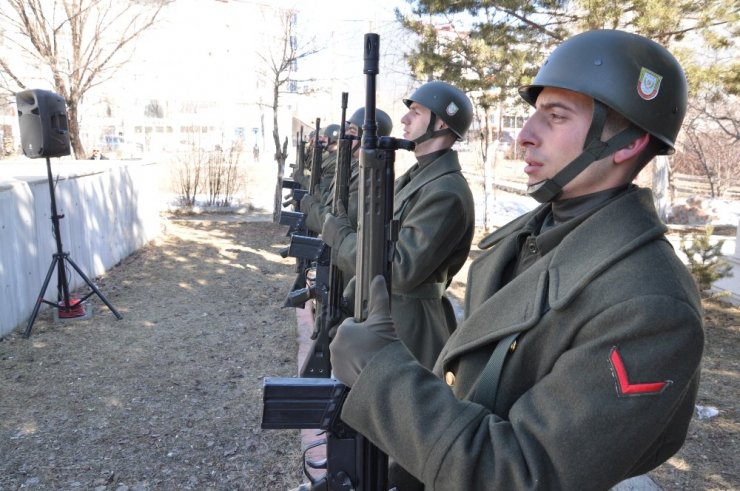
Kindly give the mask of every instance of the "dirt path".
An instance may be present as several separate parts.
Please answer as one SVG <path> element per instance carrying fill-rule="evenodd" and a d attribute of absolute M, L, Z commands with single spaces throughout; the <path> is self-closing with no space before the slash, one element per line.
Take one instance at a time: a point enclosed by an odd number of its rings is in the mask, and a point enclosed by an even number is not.
<path fill-rule="evenodd" d="M 301 480 L 297 431 L 261 431 L 261 378 L 266 375 L 294 375 L 296 368 L 296 312 L 279 308 L 292 278 L 292 262 L 276 254 L 284 241 L 284 229 L 269 223 L 167 220 L 165 233 L 97 281 L 99 288 L 124 318 L 119 320 L 93 295 L 93 319 L 53 323 L 50 309 L 40 313 L 29 340 L 21 338 L 18 331 L 0 343 L 0 490 L 45 489 L 145 490 L 149 489 L 222 490 L 289 489 Z"/>

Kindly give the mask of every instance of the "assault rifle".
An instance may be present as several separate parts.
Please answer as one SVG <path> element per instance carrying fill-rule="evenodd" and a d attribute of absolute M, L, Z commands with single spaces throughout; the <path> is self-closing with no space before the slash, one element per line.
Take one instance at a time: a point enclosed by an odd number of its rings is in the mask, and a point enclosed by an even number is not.
<path fill-rule="evenodd" d="M 299 211 L 281 211 L 279 221 L 280 225 L 288 225 L 289 229 L 287 233 L 291 240 L 291 245 L 280 251 L 281 257 L 296 257 L 296 277 L 293 284 L 283 305 L 285 307 L 297 307 L 304 308 L 306 301 L 311 297 L 306 295 L 308 282 L 308 272 L 312 265 L 312 258 L 306 258 L 297 256 L 293 247 L 293 238 L 297 236 L 306 237 L 312 237 L 316 236 L 305 225 L 305 214 Z M 309 190 L 293 190 L 294 207 L 299 208 L 301 198 L 316 185 L 320 176 L 320 166 L 322 147 L 319 139 L 320 129 L 320 118 L 317 118 L 314 139 L 310 185 Z M 297 191 L 303 191 L 300 195 Z"/>
<path fill-rule="evenodd" d="M 284 208 L 293 204 L 293 211 L 282 210 L 280 214 L 279 221 L 280 225 L 287 225 L 289 228 L 286 235 L 290 236 L 295 233 L 301 233 L 305 234 L 307 231 L 304 214 L 300 212 L 300 202 L 307 192 L 312 192 L 312 187 L 306 189 L 302 187 L 303 171 L 305 167 L 305 143 L 302 138 L 302 133 L 303 129 L 301 127 L 301 135 L 297 149 L 298 162 L 293 180 L 283 180 L 282 187 L 292 190 L 286 201 L 282 203 Z M 316 160 L 315 155 L 318 147 L 319 159 L 321 152 L 321 147 L 319 139 L 320 123 L 320 119 L 316 119 L 316 129 L 314 135 L 314 143 L 312 155 L 312 160 Z M 312 164 L 311 182 L 313 183 L 314 179 L 313 171 L 314 165 Z"/>
<path fill-rule="evenodd" d="M 320 139 L 320 118 L 316 118 L 316 128 L 314 138 L 314 144 L 312 150 L 310 183 L 307 191 L 310 193 L 314 193 L 319 184 L 321 175 L 321 169 L 323 150 L 323 145 Z"/>
<path fill-rule="evenodd" d="M 340 490 L 377 491 L 387 489 L 387 457 L 363 436 L 341 421 L 341 409 L 349 389 L 338 381 L 330 378 L 267 378 L 264 383 L 262 429 L 322 429 L 326 436 L 326 462 L 306 462 L 304 456 L 304 469 L 311 482 L 310 490 Z M 398 224 L 392 220 L 393 208 L 393 192 L 395 149 L 413 150 L 414 143 L 389 137 L 378 138 L 375 116 L 375 77 L 378 73 L 379 35 L 370 33 L 365 35 L 364 72 L 367 76 L 365 115 L 360 160 L 359 220 L 355 312 L 356 321 L 367 319 L 370 281 L 378 274 L 384 274 L 390 293 L 391 269 L 395 242 L 398 232 Z M 326 474 L 318 478 L 311 478 L 306 467 L 326 469 Z"/>
<path fill-rule="evenodd" d="M 295 181 L 297 177 L 302 177 L 304 172 L 305 166 L 305 158 L 306 142 L 304 139 L 303 130 L 303 126 L 301 126 L 300 130 L 297 134 L 296 151 L 296 164 L 292 176 Z"/>
<path fill-rule="evenodd" d="M 294 235 L 291 239 L 290 254 L 300 258 L 315 261 L 316 269 L 315 281 L 312 288 L 308 287 L 302 290 L 292 292 L 292 300 L 299 300 L 304 302 L 309 298 L 315 298 L 317 302 L 316 319 L 311 337 L 313 342 L 300 372 L 301 377 L 329 377 L 331 370 L 329 358 L 329 329 L 342 320 L 342 295 L 344 286 L 341 270 L 331 263 L 331 256 L 329 247 L 317 238 Z M 340 201 L 346 205 L 348 201 L 352 140 L 346 136 L 344 129 L 348 95 L 345 91 L 342 95 L 342 112 L 336 167 L 332 212 L 338 214 L 338 205 Z"/>
<path fill-rule="evenodd" d="M 305 149 L 306 143 L 303 137 L 303 127 L 301 126 L 300 131 L 296 132 L 296 163 L 291 165 L 292 169 L 291 178 L 284 178 L 282 182 L 282 188 L 290 191 L 289 195 L 285 197 L 287 199 L 282 203 L 283 209 L 292 205 L 294 211 L 299 211 L 298 208 L 301 198 L 305 195 L 306 191 L 302 186 L 301 181 L 304 175 L 305 163 Z M 281 217 L 281 224 L 290 225 L 290 223 L 282 223 L 282 215 Z"/>

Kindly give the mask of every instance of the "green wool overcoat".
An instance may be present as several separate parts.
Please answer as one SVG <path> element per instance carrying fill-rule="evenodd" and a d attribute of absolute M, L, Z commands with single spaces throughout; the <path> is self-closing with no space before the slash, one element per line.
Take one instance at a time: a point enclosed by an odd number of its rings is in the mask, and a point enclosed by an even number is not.
<path fill-rule="evenodd" d="M 324 204 L 327 200 L 330 187 L 335 175 L 337 159 L 337 150 L 331 152 L 327 152 L 322 161 L 320 172 L 321 172 L 319 183 L 319 189 L 322 201 Z"/>
<path fill-rule="evenodd" d="M 465 262 L 470 249 L 474 232 L 474 201 L 468 184 L 462 174 L 456 151 L 449 151 L 422 168 L 408 181 L 409 171 L 397 179 L 394 197 L 394 219 L 399 221 L 400 226 L 392 268 L 392 315 L 400 338 L 426 367 L 432 367 L 440 350 L 456 326 L 456 318 L 452 307 L 444 292 Z M 354 276 L 357 234 L 352 232 L 339 244 L 333 257 L 339 268 Z"/>
<path fill-rule="evenodd" d="M 626 478 L 647 472 L 671 457 L 682 445 L 694 410 L 703 344 L 702 306 L 696 285 L 664 236 L 666 229 L 655 212 L 651 191 L 635 188 L 604 205 L 574 229 L 555 248 L 507 284 L 502 285 L 503 270 L 518 252 L 517 231 L 542 208 L 520 217 L 481 242 L 489 248 L 469 268 L 464 320 L 447 342 L 431 372 L 418 364 L 402 343 L 394 342 L 375 355 L 361 372 L 344 405 L 341 419 L 363 434 L 394 459 L 391 474 L 400 491 L 423 488 L 404 469 L 431 490 L 606 490 Z M 518 331 L 519 336 L 509 349 L 493 405 L 476 402 L 491 396 L 485 387 L 475 394 L 478 379 L 499 340 Z"/>
<path fill-rule="evenodd" d="M 334 200 L 335 187 L 336 159 L 337 156 L 335 151 L 333 160 L 335 168 L 331 175 L 331 179 L 325 191 L 322 190 L 321 202 L 314 202 L 306 214 L 306 226 L 312 231 L 318 234 L 321 234 L 326 214 L 331 212 Z M 357 205 L 359 186 L 359 160 L 354 156 L 350 162 L 350 178 L 348 184 L 348 202 L 344 204 L 353 231 L 357 229 Z M 324 180 L 322 172 L 322 183 Z"/>

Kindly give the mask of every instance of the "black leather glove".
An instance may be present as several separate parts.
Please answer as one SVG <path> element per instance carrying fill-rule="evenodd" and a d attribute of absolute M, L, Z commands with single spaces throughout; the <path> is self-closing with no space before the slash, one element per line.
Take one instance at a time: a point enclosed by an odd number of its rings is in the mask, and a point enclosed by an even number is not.
<path fill-rule="evenodd" d="M 385 280 L 382 275 L 377 275 L 371 282 L 369 295 L 368 316 L 364 322 L 356 322 L 353 318 L 349 318 L 342 322 L 337 331 L 336 335 L 330 345 L 330 352 L 333 375 L 350 388 L 356 381 L 360 373 L 375 354 L 391 343 L 399 341 L 390 312 L 389 299 Z"/>
<path fill-rule="evenodd" d="M 334 248 L 338 247 L 347 235 L 354 232 L 348 217 L 343 203 L 340 200 L 337 204 L 337 215 L 327 214 L 323 225 L 321 235 L 322 239 L 329 247 Z"/>

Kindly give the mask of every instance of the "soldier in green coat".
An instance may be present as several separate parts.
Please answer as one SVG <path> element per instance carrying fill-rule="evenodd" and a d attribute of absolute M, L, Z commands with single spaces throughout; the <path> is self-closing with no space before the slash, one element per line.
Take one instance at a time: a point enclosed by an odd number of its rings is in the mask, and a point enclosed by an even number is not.
<path fill-rule="evenodd" d="M 323 142 L 325 146 L 325 153 L 320 168 L 321 175 L 319 181 L 319 194 L 321 199 L 325 200 L 336 169 L 337 149 L 337 145 L 339 134 L 339 124 L 329 124 L 324 130 L 324 138 Z"/>
<path fill-rule="evenodd" d="M 311 130 L 308 136 L 308 140 L 305 142 L 304 157 L 304 161 L 299 173 L 299 168 L 297 165 L 291 176 L 293 180 L 301 186 L 301 188 L 305 189 L 309 188 L 311 167 L 312 167 L 313 151 L 315 143 L 315 130 Z"/>
<path fill-rule="evenodd" d="M 519 134 L 531 195 L 543 204 L 496 231 L 479 244 L 485 251 L 471 265 L 467 286 L 464 319 L 446 344 L 431 371 L 420 365 L 395 335 L 404 327 L 391 321 L 383 277 L 372 280 L 368 319 L 363 324 L 348 318 L 341 324 L 330 347 L 334 376 L 352 387 L 341 413 L 342 420 L 363 434 L 392 458 L 390 483 L 402 491 L 421 489 L 451 491 L 484 489 L 607 490 L 623 480 L 650 471 L 671 457 L 683 444 L 695 405 L 703 346 L 703 312 L 696 283 L 665 237 L 666 228 L 655 211 L 651 191 L 632 185 L 632 179 L 654 155 L 671 153 L 686 110 L 687 86 L 684 72 L 674 57 L 660 45 L 641 36 L 614 30 L 595 30 L 568 39 L 552 53 L 531 84 L 520 88 L 521 97 L 536 108 Z"/>
<path fill-rule="evenodd" d="M 350 166 L 349 196 L 348 203 L 344 203 L 352 227 L 355 231 L 357 227 L 357 201 L 359 186 L 359 161 L 360 141 L 365 108 L 361 107 L 355 111 L 347 121 L 347 128 L 346 135 L 355 140 L 352 146 L 352 154 Z M 332 205 L 335 185 L 334 179 L 335 169 L 331 169 L 330 182 L 322 191 L 320 199 L 317 195 L 306 194 L 301 201 L 300 206 L 301 211 L 306 215 L 306 224 L 309 229 L 317 234 L 321 233 L 326 215 L 329 213 Z M 378 136 L 389 136 L 392 130 L 392 120 L 386 112 L 376 108 L 376 118 L 378 122 Z M 333 160 L 333 165 L 336 165 L 336 151 Z M 322 183 L 324 183 L 324 172 L 322 166 Z M 339 135 L 339 126 L 337 125 L 336 134 Z"/>
<path fill-rule="evenodd" d="M 347 207 L 347 217 L 353 230 L 357 230 L 357 219 L 359 184 L 359 161 L 360 141 L 362 133 L 362 125 L 364 120 L 365 108 L 361 107 L 347 120 L 348 126 L 346 134 L 355 140 L 352 146 L 352 155 L 350 165 L 350 177 L 348 189 L 348 203 L 343 205 Z M 326 216 L 330 211 L 332 205 L 335 186 L 334 176 L 336 172 L 332 172 L 332 182 L 322 199 L 307 193 L 300 202 L 300 209 L 305 214 L 307 227 L 316 233 L 320 234 Z M 392 130 L 392 121 L 389 115 L 376 107 L 376 117 L 378 121 L 378 136 L 389 136 Z M 343 290 L 347 289 L 354 275 L 354 271 L 349 275 L 343 275 Z M 352 300 L 346 299 L 343 304 L 347 310 L 343 313 L 350 316 Z M 318 316 L 315 320 L 314 332 L 319 332 Z M 348 295 L 353 295 L 353 287 L 350 287 Z M 336 151 L 333 160 L 336 166 Z M 324 176 L 322 170 L 322 181 Z"/>
<path fill-rule="evenodd" d="M 417 163 L 396 180 L 394 188 L 394 218 L 400 225 L 392 267 L 393 301 L 393 316 L 398 326 L 398 335 L 425 367 L 432 367 L 442 347 L 457 325 L 455 313 L 445 291 L 466 260 L 470 249 L 474 232 L 474 203 L 471 190 L 462 174 L 456 151 L 450 149 L 456 141 L 463 138 L 472 121 L 472 103 L 462 91 L 444 82 L 436 81 L 422 85 L 404 102 L 409 110 L 401 120 L 404 126 L 404 138 L 415 142 Z M 332 247 L 333 258 L 340 269 L 354 276 L 355 268 L 357 235 L 346 217 L 327 215 L 322 232 L 323 240 Z"/>

